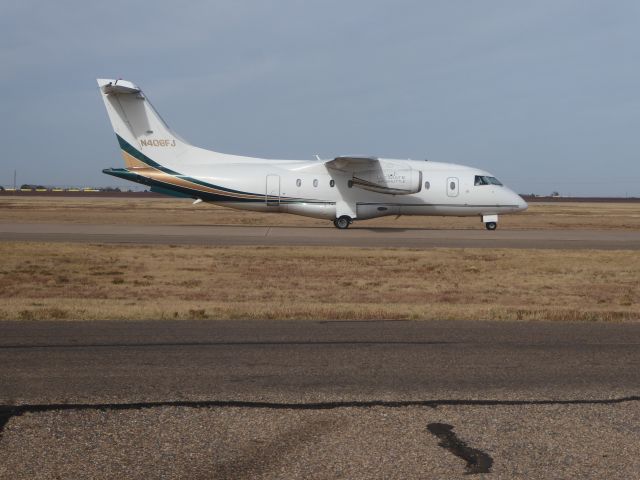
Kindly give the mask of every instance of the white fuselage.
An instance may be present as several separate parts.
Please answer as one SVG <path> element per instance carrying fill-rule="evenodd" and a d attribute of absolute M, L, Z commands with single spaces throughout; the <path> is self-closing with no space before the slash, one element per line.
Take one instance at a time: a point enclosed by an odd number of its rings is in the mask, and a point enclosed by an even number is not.
<path fill-rule="evenodd" d="M 271 160 L 225 154 L 196 147 L 184 141 L 169 128 L 136 85 L 128 81 L 101 79 L 98 83 L 127 168 L 104 169 L 105 173 L 150 186 L 152 190 L 188 197 L 233 208 L 267 212 L 283 212 L 319 218 L 333 219 L 337 228 L 345 228 L 355 219 L 361 220 L 390 215 L 424 215 L 481 216 L 488 229 L 495 229 L 498 214 L 516 212 L 527 208 L 527 202 L 488 173 L 474 168 L 452 164 L 358 156 L 343 156 L 332 159 L 315 161 Z"/>
<path fill-rule="evenodd" d="M 228 200 L 210 202 L 229 207 L 264 212 L 283 212 L 319 218 L 332 219 L 337 217 L 336 205 L 342 202 L 355 207 L 352 217 L 362 220 L 389 215 L 425 215 L 466 216 L 489 215 L 517 212 L 526 209 L 527 205 L 520 196 L 504 185 L 473 185 L 476 175 L 491 176 L 486 172 L 467 166 L 427 161 L 387 160 L 398 166 L 407 167 L 422 173 L 420 192 L 409 194 L 387 194 L 362 189 L 355 185 L 349 186 L 354 175 L 346 172 L 339 174 L 327 168 L 322 162 L 310 161 L 287 161 L 250 159 L 254 161 L 219 165 L 214 168 L 209 164 L 194 168 L 185 173 L 204 182 L 236 190 L 265 194 L 265 201 L 260 203 Z"/>

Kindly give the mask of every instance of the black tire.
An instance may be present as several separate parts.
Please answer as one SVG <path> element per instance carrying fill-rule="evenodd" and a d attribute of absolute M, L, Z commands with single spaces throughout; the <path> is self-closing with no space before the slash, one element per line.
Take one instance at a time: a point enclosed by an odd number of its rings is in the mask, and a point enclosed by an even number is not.
<path fill-rule="evenodd" d="M 496 230 L 497 226 L 497 223 L 495 222 L 489 222 L 485 223 L 486 230 Z"/>
<path fill-rule="evenodd" d="M 351 223 L 352 221 L 350 217 L 345 215 L 342 216 L 334 220 L 334 226 L 339 229 L 347 229 Z"/>

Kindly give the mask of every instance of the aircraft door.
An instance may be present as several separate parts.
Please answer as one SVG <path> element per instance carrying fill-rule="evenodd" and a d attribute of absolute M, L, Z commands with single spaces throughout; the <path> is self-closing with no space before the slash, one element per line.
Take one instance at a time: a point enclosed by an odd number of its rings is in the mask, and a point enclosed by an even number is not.
<path fill-rule="evenodd" d="M 457 197 L 459 192 L 459 179 L 456 177 L 449 177 L 447 180 L 447 195 L 450 197 Z"/>
<path fill-rule="evenodd" d="M 266 175 L 266 186 L 265 201 L 268 206 L 279 206 L 280 202 L 280 175 Z"/>

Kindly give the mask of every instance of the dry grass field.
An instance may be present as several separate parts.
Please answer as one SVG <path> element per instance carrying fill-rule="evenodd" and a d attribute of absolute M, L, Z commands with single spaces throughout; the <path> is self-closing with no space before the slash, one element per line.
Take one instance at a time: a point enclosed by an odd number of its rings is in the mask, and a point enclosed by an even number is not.
<path fill-rule="evenodd" d="M 152 245 L 95 245 L 0 242 L 0 319 L 145 319 L 149 318 L 418 319 L 538 319 L 561 320 L 640 320 L 640 254 L 629 251 L 589 251 L 445 249 L 426 250 L 301 247 L 219 247 Z M 231 210 L 178 199 L 62 198 L 0 197 L 0 222 L 177 225 L 242 225 L 331 226 L 331 222 L 280 214 L 263 214 Z M 534 203 L 526 213 L 502 216 L 500 229 L 640 229 L 640 205 L 629 203 Z M 354 228 L 371 227 L 483 229 L 478 218 L 402 217 L 378 219 L 355 224 Z"/>
<path fill-rule="evenodd" d="M 229 225 L 310 226 L 323 226 L 333 228 L 331 222 L 284 214 L 265 214 L 232 210 L 208 204 L 192 205 L 191 200 L 166 198 L 128 199 L 124 198 L 14 197 L 0 197 L 0 222 L 40 223 L 53 222 L 115 224 Z M 528 211 L 517 214 L 500 216 L 500 228 L 527 229 L 640 229 L 640 203 L 555 203 L 549 204 L 531 203 Z M 354 227 L 374 227 L 483 229 L 479 218 L 427 217 L 404 217 L 389 217 L 354 223 Z"/>
<path fill-rule="evenodd" d="M 439 249 L 422 250 L 301 247 L 217 247 L 154 245 L 98 245 L 1 242 L 0 247 L 0 319 L 183 319 L 187 318 L 220 319 L 250 318 L 309 319 L 511 319 L 586 320 L 612 321 L 640 319 L 640 254 L 631 251 Z"/>

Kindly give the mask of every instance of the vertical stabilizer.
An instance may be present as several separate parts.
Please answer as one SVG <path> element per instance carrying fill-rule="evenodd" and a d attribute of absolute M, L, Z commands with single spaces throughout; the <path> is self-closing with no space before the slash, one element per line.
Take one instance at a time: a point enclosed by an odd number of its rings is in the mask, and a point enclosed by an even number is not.
<path fill-rule="evenodd" d="M 127 168 L 145 167 L 139 160 L 129 153 L 132 148 L 138 150 L 158 164 L 164 164 L 186 153 L 191 147 L 173 132 L 159 115 L 140 89 L 128 80 L 98 79 L 98 84 L 113 128 L 117 136 Z"/>

